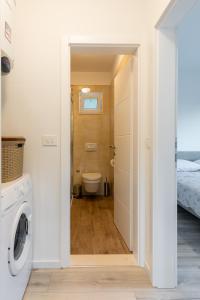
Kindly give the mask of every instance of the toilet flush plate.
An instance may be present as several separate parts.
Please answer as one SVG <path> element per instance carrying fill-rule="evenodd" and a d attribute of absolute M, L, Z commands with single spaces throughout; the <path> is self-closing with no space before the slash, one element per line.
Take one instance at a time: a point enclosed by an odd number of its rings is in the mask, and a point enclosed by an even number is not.
<path fill-rule="evenodd" d="M 85 151 L 89 152 L 93 152 L 97 151 L 97 144 L 95 143 L 85 143 Z"/>

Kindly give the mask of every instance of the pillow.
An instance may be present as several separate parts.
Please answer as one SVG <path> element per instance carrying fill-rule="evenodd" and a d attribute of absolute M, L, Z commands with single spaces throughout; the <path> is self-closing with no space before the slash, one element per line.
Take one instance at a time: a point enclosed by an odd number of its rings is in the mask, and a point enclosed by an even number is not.
<path fill-rule="evenodd" d="M 193 162 L 200 165 L 200 159 L 195 161 Z"/>
<path fill-rule="evenodd" d="M 177 161 L 177 171 L 180 172 L 191 172 L 200 171 L 200 164 L 193 162 L 185 160 L 179 159 Z"/>

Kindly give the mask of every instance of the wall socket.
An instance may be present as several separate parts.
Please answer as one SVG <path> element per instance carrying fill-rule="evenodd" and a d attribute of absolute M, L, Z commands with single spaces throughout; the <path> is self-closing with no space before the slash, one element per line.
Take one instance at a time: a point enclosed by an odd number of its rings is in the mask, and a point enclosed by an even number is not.
<path fill-rule="evenodd" d="M 45 146 L 57 146 L 57 136 L 55 135 L 45 135 L 43 136 L 42 137 L 42 145 Z"/>

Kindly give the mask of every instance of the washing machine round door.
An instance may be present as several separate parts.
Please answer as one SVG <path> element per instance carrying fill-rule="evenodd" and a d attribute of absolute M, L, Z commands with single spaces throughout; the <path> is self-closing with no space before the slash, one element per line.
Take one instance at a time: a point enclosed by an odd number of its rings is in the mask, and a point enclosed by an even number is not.
<path fill-rule="evenodd" d="M 14 220 L 11 232 L 10 244 L 8 250 L 8 263 L 10 272 L 12 276 L 16 276 L 23 268 L 27 261 L 30 252 L 31 242 L 31 216 L 32 218 L 31 208 L 27 203 L 23 203 L 17 212 L 17 213 Z"/>

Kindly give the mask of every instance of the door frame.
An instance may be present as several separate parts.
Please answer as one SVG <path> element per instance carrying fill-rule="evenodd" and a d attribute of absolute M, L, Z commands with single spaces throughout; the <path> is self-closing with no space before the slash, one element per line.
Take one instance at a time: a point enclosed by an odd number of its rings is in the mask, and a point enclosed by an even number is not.
<path fill-rule="evenodd" d="M 132 39 L 121 37 L 116 39 L 111 36 L 107 36 L 103 38 L 100 38 L 88 36 L 63 36 L 61 43 L 61 59 L 60 63 L 61 73 L 61 121 L 60 125 L 61 129 L 60 144 L 60 166 L 61 170 L 60 179 L 60 253 L 60 259 L 61 267 L 70 267 L 70 182 L 71 178 L 70 171 L 70 165 L 71 157 L 70 153 L 71 133 L 70 123 L 71 101 L 71 84 L 70 80 L 71 74 L 70 67 L 70 55 L 72 46 L 78 46 L 82 47 L 86 46 L 90 47 L 94 46 L 99 47 L 132 47 L 137 48 L 138 66 L 138 138 L 139 136 L 138 145 L 138 178 L 139 183 L 138 202 L 138 254 L 137 261 L 139 266 L 144 266 L 145 260 L 145 200 L 143 190 L 145 179 L 145 173 L 143 169 L 144 164 L 144 156 L 141 154 L 144 152 L 143 137 L 143 120 L 142 115 L 143 103 L 141 87 L 141 64 L 142 50 L 141 43 Z"/>
<path fill-rule="evenodd" d="M 156 75 L 155 80 L 154 115 L 153 134 L 154 138 L 153 149 L 153 279 L 153 285 L 160 288 L 173 288 L 177 286 L 177 193 L 176 168 L 175 156 L 176 152 L 176 117 L 178 69 L 178 51 L 176 43 L 176 30 L 183 19 L 195 4 L 199 0 L 172 0 L 162 15 L 156 26 L 156 43 L 155 62 L 156 68 L 155 73 Z"/>

